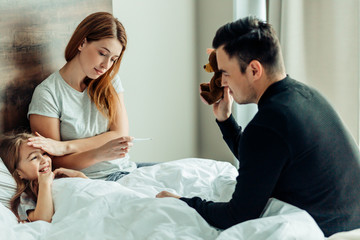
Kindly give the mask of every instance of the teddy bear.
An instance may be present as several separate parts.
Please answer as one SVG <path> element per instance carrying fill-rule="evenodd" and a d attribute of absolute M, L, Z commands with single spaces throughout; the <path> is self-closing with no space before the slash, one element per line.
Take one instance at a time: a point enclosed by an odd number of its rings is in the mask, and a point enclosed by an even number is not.
<path fill-rule="evenodd" d="M 205 65 L 204 66 L 205 71 L 210 72 L 214 72 L 214 74 L 209 83 L 204 83 L 200 84 L 200 92 L 201 100 L 205 103 L 209 105 L 211 105 L 214 103 L 218 102 L 223 96 L 223 88 L 221 85 L 221 80 L 222 74 L 219 70 L 217 64 L 216 55 L 216 51 L 213 49 L 208 49 L 208 53 L 210 53 L 209 58 L 209 62 Z"/>

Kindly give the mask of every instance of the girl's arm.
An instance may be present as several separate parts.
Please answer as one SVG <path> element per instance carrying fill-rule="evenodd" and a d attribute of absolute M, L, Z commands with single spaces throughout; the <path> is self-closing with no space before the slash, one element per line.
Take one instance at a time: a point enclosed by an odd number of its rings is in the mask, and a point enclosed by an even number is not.
<path fill-rule="evenodd" d="M 128 152 L 128 148 L 131 144 L 128 143 L 129 139 L 127 138 L 112 144 L 105 144 L 110 140 L 114 140 L 122 136 L 127 136 L 129 127 L 127 114 L 123 98 L 123 93 L 118 93 L 119 99 L 116 103 L 116 107 L 117 113 L 114 121 L 110 126 L 109 131 L 99 135 L 87 138 L 65 141 L 58 143 L 57 149 L 61 149 L 62 154 L 54 154 L 57 155 L 69 154 L 68 155 L 55 157 L 53 159 L 53 165 L 56 167 L 62 167 L 75 169 L 79 170 L 90 166 L 98 162 L 123 157 Z M 41 115 L 31 114 L 29 118 L 32 131 L 40 133 L 44 137 L 60 141 L 60 120 L 56 118 L 46 117 Z M 118 148 L 116 152 L 111 152 L 111 148 L 116 147 Z M 125 148 L 122 152 L 118 149 Z"/>
<path fill-rule="evenodd" d="M 82 172 L 70 169 L 62 168 L 57 168 L 59 169 L 55 169 L 54 172 L 53 172 L 56 177 L 58 176 L 63 177 L 76 177 L 83 178 L 87 179 L 88 177 L 83 173 Z"/>
<path fill-rule="evenodd" d="M 31 221 L 43 220 L 44 221 L 51 222 L 53 214 L 54 214 L 54 209 L 52 197 L 52 193 L 51 188 L 54 176 L 53 172 L 49 171 L 48 173 L 39 174 L 39 177 L 38 196 L 35 210 L 30 212 L 28 215 L 28 219 Z"/>
<path fill-rule="evenodd" d="M 74 177 L 87 178 L 86 175 L 79 171 L 68 169 L 60 168 L 52 172 L 47 173 L 39 175 L 39 186 L 37 202 L 35 209 L 28 214 L 28 219 L 31 221 L 43 220 L 44 221 L 51 222 L 54 211 L 53 201 L 51 188 L 54 176 L 63 175 L 67 177 Z"/>

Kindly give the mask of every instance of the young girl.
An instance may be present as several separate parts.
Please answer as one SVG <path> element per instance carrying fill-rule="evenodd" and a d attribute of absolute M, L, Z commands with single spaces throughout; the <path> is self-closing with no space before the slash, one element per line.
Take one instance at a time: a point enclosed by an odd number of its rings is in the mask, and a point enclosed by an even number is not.
<path fill-rule="evenodd" d="M 29 138 L 34 137 L 34 135 L 26 133 L 18 133 L 20 134 L 6 136 L 1 140 L 0 149 L 1 157 L 5 165 L 14 178 L 17 184 L 17 190 L 10 202 L 11 206 L 11 209 L 21 222 L 28 221 L 30 222 L 40 220 L 50 222 L 54 213 L 54 208 L 52 198 L 51 188 L 54 177 L 61 176 L 87 178 L 83 173 L 75 170 L 60 168 L 52 172 L 52 161 L 50 156 L 43 150 L 29 146 L 28 141 Z"/>
<path fill-rule="evenodd" d="M 62 149 L 62 156 L 53 157 L 53 166 L 80 170 L 90 178 L 97 179 L 108 179 L 115 180 L 125 172 L 130 172 L 136 168 L 136 164 L 129 160 L 126 149 L 122 148 L 116 154 L 108 155 L 114 145 L 108 144 L 101 148 L 97 148 L 111 140 L 119 139 L 114 143 L 128 145 L 130 138 L 124 137 L 129 135 L 128 119 L 124 101 L 122 84 L 117 74 L 119 69 L 121 60 L 127 45 L 127 37 L 124 27 L 112 14 L 104 12 L 96 12 L 86 17 L 75 30 L 65 50 L 65 57 L 66 63 L 60 70 L 53 73 L 39 85 L 35 88 L 29 108 L 28 115 L 32 132 L 37 132 L 46 138 L 53 139 L 53 148 Z"/>

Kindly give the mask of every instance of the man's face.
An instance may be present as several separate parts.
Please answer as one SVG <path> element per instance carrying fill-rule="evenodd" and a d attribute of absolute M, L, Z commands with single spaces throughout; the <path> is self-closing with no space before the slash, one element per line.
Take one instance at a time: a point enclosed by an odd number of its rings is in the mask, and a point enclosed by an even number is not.
<path fill-rule="evenodd" d="M 252 82 L 252 75 L 249 66 L 246 69 L 245 73 L 241 73 L 239 64 L 237 59 L 234 57 L 230 59 L 228 55 L 224 50 L 222 46 L 216 50 L 217 56 L 217 61 L 219 70 L 222 71 L 222 86 L 228 87 L 230 91 L 230 95 L 235 99 L 233 100 L 239 104 L 256 103 L 256 93 L 253 87 Z"/>

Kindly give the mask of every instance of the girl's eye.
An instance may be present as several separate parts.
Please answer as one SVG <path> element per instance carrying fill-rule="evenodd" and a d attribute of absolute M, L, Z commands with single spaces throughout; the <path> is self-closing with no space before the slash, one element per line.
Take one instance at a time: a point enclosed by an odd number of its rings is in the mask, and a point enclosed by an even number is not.
<path fill-rule="evenodd" d="M 100 57 L 101 56 L 105 56 L 106 55 L 101 52 L 99 52 Z"/>
<path fill-rule="evenodd" d="M 117 59 L 113 59 L 110 61 L 115 62 L 117 61 Z"/>
<path fill-rule="evenodd" d="M 38 159 L 37 158 L 37 156 L 35 156 L 31 158 L 31 161 L 34 160 Z"/>

